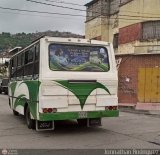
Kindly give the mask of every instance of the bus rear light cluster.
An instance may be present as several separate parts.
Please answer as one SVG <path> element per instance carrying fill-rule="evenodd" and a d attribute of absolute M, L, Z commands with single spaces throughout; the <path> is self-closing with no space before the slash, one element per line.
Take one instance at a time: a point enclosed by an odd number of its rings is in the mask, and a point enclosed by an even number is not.
<path fill-rule="evenodd" d="M 118 108 L 118 106 L 107 106 L 106 105 L 105 110 L 117 110 Z"/>
<path fill-rule="evenodd" d="M 43 113 L 56 113 L 57 111 L 57 109 L 55 108 L 43 108 Z"/>

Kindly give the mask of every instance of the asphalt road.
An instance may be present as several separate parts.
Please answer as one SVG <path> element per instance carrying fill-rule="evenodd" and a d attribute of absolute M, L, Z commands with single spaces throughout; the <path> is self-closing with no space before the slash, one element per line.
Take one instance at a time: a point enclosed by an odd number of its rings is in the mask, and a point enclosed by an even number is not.
<path fill-rule="evenodd" d="M 160 149 L 160 118 L 141 114 L 138 114 L 121 112 L 119 118 L 104 118 L 102 121 L 103 126 L 99 127 L 94 127 L 90 128 L 78 127 L 77 122 L 73 121 L 64 121 L 56 123 L 56 129 L 53 131 L 44 131 L 38 132 L 34 130 L 28 129 L 25 123 L 25 120 L 23 116 L 14 116 L 8 104 L 8 97 L 5 95 L 0 95 L 0 148 L 19 149 L 125 149 L 123 148 L 132 149 Z"/>

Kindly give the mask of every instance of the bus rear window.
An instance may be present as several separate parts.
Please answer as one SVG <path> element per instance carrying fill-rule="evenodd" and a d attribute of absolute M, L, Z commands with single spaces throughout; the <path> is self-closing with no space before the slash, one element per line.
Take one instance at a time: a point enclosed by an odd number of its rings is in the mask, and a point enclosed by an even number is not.
<path fill-rule="evenodd" d="M 109 61 L 107 48 L 98 46 L 88 46 L 72 45 L 52 44 L 49 47 L 49 61 L 50 69 L 54 71 L 75 71 L 94 72 L 107 72 L 109 69 Z"/>

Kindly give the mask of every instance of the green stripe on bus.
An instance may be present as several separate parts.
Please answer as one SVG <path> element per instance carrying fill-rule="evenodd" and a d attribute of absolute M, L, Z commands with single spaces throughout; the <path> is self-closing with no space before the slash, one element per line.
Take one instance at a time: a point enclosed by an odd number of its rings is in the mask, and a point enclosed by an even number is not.
<path fill-rule="evenodd" d="M 15 98 L 15 89 L 18 83 L 19 82 L 14 82 L 10 84 L 11 91 L 12 95 L 13 96 L 12 99 L 12 105 L 14 108 L 14 109 L 18 106 L 20 106 L 18 105 L 24 106 L 26 102 L 28 103 L 30 110 L 30 111 L 32 115 L 36 120 L 37 116 L 37 100 L 39 93 L 39 87 L 41 83 L 40 81 L 36 80 L 29 81 L 28 80 L 21 82 L 18 86 L 18 87 L 23 84 L 25 84 L 27 86 L 29 94 L 29 98 L 29 99 L 25 97 L 28 95 L 28 94 L 21 94 L 17 97 L 16 98 L 15 102 L 13 104 L 13 98 L 14 96 Z"/>
<path fill-rule="evenodd" d="M 78 83 L 70 83 L 66 80 L 62 80 L 62 81 L 59 80 L 55 81 L 61 85 L 61 86 L 70 91 L 77 97 L 80 103 L 81 108 L 82 110 L 88 97 L 91 93 L 94 90 L 98 88 L 104 89 L 107 93 L 108 92 L 109 95 L 110 93 L 110 91 L 102 84 L 98 82 L 92 83 L 87 82 L 83 83 L 84 82 Z"/>
<path fill-rule="evenodd" d="M 12 101 L 11 105 L 12 103 L 12 108 L 13 106 L 13 99 L 16 87 L 17 83 L 18 82 L 12 82 L 9 86 L 11 90 Z"/>
<path fill-rule="evenodd" d="M 76 119 L 81 119 L 78 112 L 59 112 L 55 113 L 51 113 L 53 114 L 45 113 L 40 113 L 39 115 L 40 121 L 45 121 L 60 120 Z M 114 110 L 110 111 L 91 111 L 87 112 L 87 118 L 94 118 L 109 117 L 115 117 L 119 116 L 119 111 L 117 110 Z"/>
<path fill-rule="evenodd" d="M 18 106 L 20 105 L 24 107 L 26 99 L 25 96 L 27 95 L 22 94 L 18 96 L 15 101 L 14 105 L 14 109 Z"/>
<path fill-rule="evenodd" d="M 29 92 L 29 101 L 28 103 L 30 110 L 31 113 L 34 118 L 37 119 L 37 99 L 39 92 L 39 87 L 41 82 L 39 81 L 25 81 L 20 84 L 20 85 L 24 83 L 27 85 Z"/>

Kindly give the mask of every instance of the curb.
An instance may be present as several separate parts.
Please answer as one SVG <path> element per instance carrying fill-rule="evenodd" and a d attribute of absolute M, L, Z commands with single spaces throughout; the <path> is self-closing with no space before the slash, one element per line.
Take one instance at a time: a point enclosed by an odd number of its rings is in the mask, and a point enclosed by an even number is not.
<path fill-rule="evenodd" d="M 154 111 L 144 110 L 136 110 L 135 107 L 131 107 L 125 106 L 126 107 L 122 106 L 119 106 L 120 113 L 121 112 L 125 112 L 138 114 L 147 115 L 154 117 L 160 117 L 160 112 L 158 111 L 159 112 Z"/>

